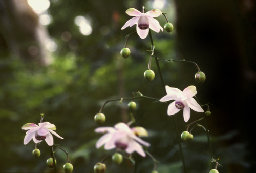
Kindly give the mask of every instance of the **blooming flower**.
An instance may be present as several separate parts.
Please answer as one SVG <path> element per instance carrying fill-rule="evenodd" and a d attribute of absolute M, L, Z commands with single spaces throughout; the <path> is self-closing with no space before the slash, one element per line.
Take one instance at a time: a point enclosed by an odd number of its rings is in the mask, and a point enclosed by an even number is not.
<path fill-rule="evenodd" d="M 133 153 L 135 151 L 140 155 L 145 158 L 145 153 L 141 145 L 141 144 L 148 147 L 150 144 L 144 141 L 136 136 L 134 131 L 127 125 L 124 123 L 119 123 L 112 127 L 100 127 L 96 129 L 95 128 L 95 132 L 100 133 L 106 133 L 97 141 L 96 146 L 98 148 L 104 145 L 104 149 L 109 150 L 115 148 L 123 149 L 124 150 L 129 154 Z"/>
<path fill-rule="evenodd" d="M 128 27 L 128 26 L 131 27 L 136 24 L 136 29 L 138 34 L 141 39 L 145 39 L 147 37 L 149 30 L 149 28 L 158 33 L 158 32 L 163 31 L 163 29 L 160 25 L 159 22 L 153 17 L 157 17 L 162 14 L 161 10 L 157 9 L 154 9 L 145 13 L 143 12 L 141 12 L 134 8 L 130 8 L 126 10 L 126 12 L 129 16 L 133 16 L 133 18 L 127 21 L 121 29 L 122 30 Z"/>
<path fill-rule="evenodd" d="M 182 91 L 177 88 L 169 87 L 170 86 L 165 86 L 166 91 L 167 95 L 160 99 L 161 102 L 166 102 L 171 100 L 175 100 L 174 102 L 170 103 L 167 110 L 167 114 L 169 115 L 173 115 L 180 111 L 182 108 L 183 110 L 183 117 L 185 122 L 187 122 L 189 120 L 190 116 L 190 108 L 198 112 L 205 112 L 193 97 L 197 94 L 197 91 L 195 86 L 189 86 Z"/>
<path fill-rule="evenodd" d="M 52 134 L 61 139 L 63 139 L 62 137 L 57 134 L 54 130 L 56 130 L 56 126 L 55 125 L 48 122 L 44 122 L 42 123 L 37 124 L 39 125 L 32 123 L 27 123 L 24 125 L 22 127 L 23 130 L 28 130 L 24 139 L 24 143 L 25 145 L 28 144 L 33 138 L 33 140 L 35 143 L 39 143 L 43 140 L 45 140 L 48 145 L 51 146 L 53 145 L 53 138 Z"/>

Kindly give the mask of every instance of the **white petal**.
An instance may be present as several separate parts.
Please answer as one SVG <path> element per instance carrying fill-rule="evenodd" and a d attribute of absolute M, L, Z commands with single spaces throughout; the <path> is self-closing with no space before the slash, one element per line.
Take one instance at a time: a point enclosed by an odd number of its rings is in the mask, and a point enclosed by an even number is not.
<path fill-rule="evenodd" d="M 150 29 L 141 30 L 138 26 L 137 24 L 136 29 L 138 34 L 141 39 L 145 39 L 147 37 L 149 30 Z"/>
<path fill-rule="evenodd" d="M 177 88 L 171 87 L 170 87 L 166 85 L 165 87 L 167 95 L 171 96 L 175 99 L 178 98 L 183 97 L 183 94 L 181 90 Z"/>
<path fill-rule="evenodd" d="M 157 17 L 161 15 L 162 14 L 161 10 L 157 9 L 153 9 L 153 10 L 146 12 L 147 15 L 153 17 Z"/>
<path fill-rule="evenodd" d="M 96 144 L 96 148 L 99 148 L 106 143 L 111 139 L 111 135 L 109 134 L 105 134 L 107 135 L 104 135 L 98 140 Z"/>
<path fill-rule="evenodd" d="M 31 131 L 33 132 L 27 133 L 26 134 L 26 135 L 24 139 L 24 145 L 28 144 L 32 139 L 35 135 L 35 132 Z"/>
<path fill-rule="evenodd" d="M 129 16 L 138 16 L 142 15 L 142 13 L 136 9 L 134 8 L 130 8 L 125 11 Z"/>
<path fill-rule="evenodd" d="M 180 109 L 179 109 L 175 106 L 175 102 L 173 102 L 168 105 L 167 114 L 169 115 L 173 115 L 180 111 Z"/>
<path fill-rule="evenodd" d="M 124 131 L 129 133 L 133 131 L 131 129 L 127 124 L 123 123 L 119 123 L 114 126 L 118 131 Z"/>
<path fill-rule="evenodd" d="M 145 157 L 146 156 L 144 151 L 141 145 L 140 145 L 134 141 L 131 141 L 126 149 L 126 152 L 129 154 L 131 154 L 135 151 L 140 155 L 143 157 Z"/>
<path fill-rule="evenodd" d="M 95 131 L 95 132 L 100 133 L 112 132 L 116 131 L 114 128 L 110 127 L 98 127 L 100 128 L 96 128 Z"/>
<path fill-rule="evenodd" d="M 185 106 L 183 110 L 183 117 L 185 122 L 187 122 L 189 120 L 190 116 L 190 108 L 187 106 Z"/>
<path fill-rule="evenodd" d="M 50 133 L 47 135 L 45 140 L 48 145 L 51 146 L 53 145 L 53 137 Z"/>
<path fill-rule="evenodd" d="M 44 127 L 52 130 L 56 130 L 56 126 L 55 125 L 48 122 L 45 122 L 45 126 Z"/>
<path fill-rule="evenodd" d="M 61 139 L 64 139 L 60 136 L 54 131 L 50 129 L 49 130 L 50 132 L 57 137 Z"/>
<path fill-rule="evenodd" d="M 27 123 L 21 127 L 23 128 L 21 129 L 25 130 L 29 130 L 33 128 L 37 127 L 39 126 L 33 123 Z"/>
<path fill-rule="evenodd" d="M 145 146 L 149 147 L 150 145 L 150 144 L 141 139 L 134 135 L 134 137 L 131 137 L 134 139 L 138 142 Z"/>
<path fill-rule="evenodd" d="M 106 142 L 104 146 L 104 149 L 108 150 L 112 149 L 116 147 L 115 144 L 116 140 L 111 134 L 109 141 Z"/>
<path fill-rule="evenodd" d="M 149 28 L 158 33 L 159 32 L 161 31 L 159 30 L 163 31 L 163 28 L 162 28 L 157 20 L 151 17 L 148 17 L 149 24 Z"/>
<path fill-rule="evenodd" d="M 162 102 L 166 102 L 171 100 L 175 100 L 176 98 L 172 96 L 168 95 L 167 95 L 163 97 L 158 101 Z"/>
<path fill-rule="evenodd" d="M 137 24 L 140 17 L 138 16 L 136 17 L 134 17 L 127 21 L 121 29 L 122 30 L 128 27 L 132 27 L 133 25 Z"/>
<path fill-rule="evenodd" d="M 45 135 L 49 134 L 49 129 L 42 127 L 38 129 L 37 134 L 40 136 L 47 136 Z"/>
<path fill-rule="evenodd" d="M 183 93 L 188 97 L 194 97 L 197 93 L 196 87 L 192 85 L 190 86 L 189 86 L 183 90 Z"/>
<path fill-rule="evenodd" d="M 202 108 L 197 102 L 194 98 L 190 98 L 186 100 L 187 103 L 189 107 L 195 111 L 200 112 L 204 112 L 204 110 Z"/>

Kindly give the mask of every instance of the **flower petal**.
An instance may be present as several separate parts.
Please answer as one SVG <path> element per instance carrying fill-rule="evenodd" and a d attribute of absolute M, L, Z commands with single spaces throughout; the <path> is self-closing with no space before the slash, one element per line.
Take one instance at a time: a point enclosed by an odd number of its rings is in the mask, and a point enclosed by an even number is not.
<path fill-rule="evenodd" d="M 183 110 L 183 117 L 185 122 L 187 122 L 190 118 L 190 108 L 187 106 L 185 106 Z"/>
<path fill-rule="evenodd" d="M 56 126 L 55 125 L 48 122 L 45 122 L 45 128 L 51 129 L 52 130 L 56 130 Z"/>
<path fill-rule="evenodd" d="M 173 102 L 168 105 L 167 114 L 169 115 L 173 115 L 180 111 L 180 109 L 179 109 L 175 106 L 175 102 Z"/>
<path fill-rule="evenodd" d="M 174 100 L 178 98 L 180 98 L 185 97 L 182 95 L 184 95 L 180 89 L 172 87 L 170 87 L 166 85 L 165 87 L 167 95 L 172 96 Z"/>
<path fill-rule="evenodd" d="M 37 140 L 34 135 L 33 140 L 35 144 L 36 142 L 36 144 L 41 142 L 41 140 Z"/>
<path fill-rule="evenodd" d="M 187 103 L 189 107 L 195 111 L 200 112 L 204 112 L 204 110 L 202 108 L 197 102 L 194 98 L 190 98 L 186 100 Z"/>
<path fill-rule="evenodd" d="M 161 15 L 162 14 L 161 10 L 157 9 L 153 9 L 153 10 L 146 12 L 147 15 L 151 17 L 157 17 Z"/>
<path fill-rule="evenodd" d="M 48 145 L 51 146 L 53 145 L 53 137 L 50 133 L 47 135 L 45 140 Z"/>
<path fill-rule="evenodd" d="M 42 127 L 38 129 L 37 134 L 40 136 L 47 136 L 45 135 L 49 134 L 49 130 L 46 128 Z"/>
<path fill-rule="evenodd" d="M 135 141 L 131 141 L 126 149 L 126 152 L 129 154 L 131 154 L 135 151 L 140 155 L 143 157 L 145 157 L 146 156 L 144 151 L 141 145 L 140 145 L 136 142 Z"/>
<path fill-rule="evenodd" d="M 132 27 L 133 25 L 137 24 L 140 17 L 138 16 L 136 17 L 134 17 L 127 21 L 121 29 L 122 30 L 128 27 Z"/>
<path fill-rule="evenodd" d="M 197 94 L 197 90 L 195 86 L 191 85 L 192 86 L 189 86 L 183 90 L 183 93 L 188 97 L 193 97 Z"/>
<path fill-rule="evenodd" d="M 119 123 L 114 126 L 118 131 L 124 131 L 129 133 L 133 131 L 131 129 L 127 124 L 123 123 Z"/>
<path fill-rule="evenodd" d="M 149 30 L 150 29 L 141 30 L 138 26 L 137 24 L 136 29 L 138 34 L 141 39 L 145 39 L 147 37 Z"/>
<path fill-rule="evenodd" d="M 50 129 L 49 130 L 50 132 L 57 137 L 61 139 L 64 139 L 60 136 L 54 131 Z"/>
<path fill-rule="evenodd" d="M 175 100 L 176 98 L 172 96 L 168 95 L 167 95 L 163 97 L 158 101 L 162 102 L 166 102 L 171 100 Z"/>
<path fill-rule="evenodd" d="M 28 144 L 33 138 L 35 135 L 35 131 L 31 131 L 33 132 L 26 133 L 26 135 L 24 139 L 24 145 Z"/>
<path fill-rule="evenodd" d="M 148 17 L 149 24 L 149 28 L 158 33 L 159 32 L 161 31 L 159 30 L 163 31 L 163 28 L 161 27 L 159 22 L 155 19 L 151 17 Z"/>
<path fill-rule="evenodd" d="M 37 127 L 39 126 L 33 123 L 27 123 L 23 125 L 22 128 L 24 130 L 31 130 L 29 129 Z"/>
<path fill-rule="evenodd" d="M 116 131 L 114 128 L 110 127 L 98 127 L 100 128 L 96 128 L 95 131 L 95 132 L 100 133 L 104 133 L 109 132 L 113 133 L 112 132 Z"/>
<path fill-rule="evenodd" d="M 140 16 L 142 13 L 136 9 L 134 8 L 130 8 L 125 11 L 129 16 Z"/>
<path fill-rule="evenodd" d="M 134 135 L 132 138 L 141 144 L 148 147 L 150 146 L 150 144 L 141 139 Z"/>
<path fill-rule="evenodd" d="M 96 144 L 96 148 L 99 148 L 103 145 L 110 141 L 110 140 L 112 136 L 109 134 L 105 134 L 107 135 L 104 135 L 98 140 Z"/>

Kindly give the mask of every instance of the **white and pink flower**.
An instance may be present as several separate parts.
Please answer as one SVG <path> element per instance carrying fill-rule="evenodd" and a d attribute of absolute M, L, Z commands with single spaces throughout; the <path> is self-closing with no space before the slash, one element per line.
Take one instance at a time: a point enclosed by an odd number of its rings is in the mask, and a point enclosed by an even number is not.
<path fill-rule="evenodd" d="M 150 146 L 150 144 L 144 141 L 135 135 L 135 134 L 134 130 L 130 128 L 127 124 L 123 123 L 119 123 L 112 127 L 100 127 L 96 129 L 95 128 L 95 132 L 100 133 L 106 133 L 97 141 L 96 146 L 98 148 L 104 145 L 104 149 L 108 150 L 116 148 L 121 149 L 126 151 L 126 153 L 131 154 L 136 151 L 137 153 L 143 157 L 145 157 L 146 156 L 144 151 L 141 145 L 148 146 L 146 147 Z"/>
<path fill-rule="evenodd" d="M 22 127 L 23 130 L 27 130 L 26 135 L 24 139 L 24 143 L 25 145 L 28 144 L 33 138 L 34 143 L 39 143 L 44 140 L 46 141 L 46 143 L 50 146 L 52 146 L 54 142 L 53 143 L 53 138 L 52 134 L 61 139 L 63 139 L 62 137 L 57 134 L 54 130 L 56 130 L 56 126 L 55 125 L 48 122 L 44 122 L 42 123 L 37 124 L 39 125 L 32 123 L 27 123 L 24 125 Z"/>
<path fill-rule="evenodd" d="M 157 9 L 154 9 L 145 13 L 143 12 L 141 12 L 134 8 L 130 8 L 126 10 L 126 12 L 129 16 L 133 16 L 133 18 L 127 21 L 121 29 L 122 30 L 128 27 L 133 27 L 131 26 L 136 25 L 136 29 L 138 34 L 141 39 L 145 39 L 147 36 L 150 28 L 151 29 L 158 33 L 158 32 L 163 31 L 163 29 L 160 25 L 159 22 L 153 17 L 157 17 L 161 15 L 162 14 L 161 10 Z"/>
<path fill-rule="evenodd" d="M 182 91 L 180 89 L 167 86 L 165 86 L 166 91 L 167 95 L 160 99 L 161 102 L 166 102 L 171 100 L 175 100 L 174 102 L 170 103 L 167 110 L 167 114 L 170 116 L 175 114 L 181 110 L 183 109 L 183 117 L 185 122 L 187 122 L 190 118 L 190 108 L 198 112 L 204 112 L 204 110 L 202 108 L 193 97 L 197 94 L 197 91 L 195 86 L 189 86 Z"/>

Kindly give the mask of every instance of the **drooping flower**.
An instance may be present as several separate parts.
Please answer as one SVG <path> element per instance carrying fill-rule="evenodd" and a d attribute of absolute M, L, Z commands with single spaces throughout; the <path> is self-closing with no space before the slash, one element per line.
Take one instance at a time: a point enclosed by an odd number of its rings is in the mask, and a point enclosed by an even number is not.
<path fill-rule="evenodd" d="M 190 108 L 198 112 L 205 112 L 193 97 L 197 94 L 197 91 L 195 86 L 189 86 L 182 91 L 180 89 L 167 86 L 165 86 L 166 91 L 167 95 L 163 97 L 159 100 L 162 102 L 166 102 L 172 100 L 174 100 L 174 102 L 170 103 L 167 110 L 167 114 L 171 116 L 172 115 L 176 114 L 178 112 L 182 109 L 183 109 L 183 117 L 185 122 L 187 122 L 189 120 L 190 116 Z"/>
<path fill-rule="evenodd" d="M 140 155 L 145 158 L 145 153 L 141 145 L 148 146 L 146 147 L 150 146 L 150 144 L 144 141 L 135 135 L 135 132 L 129 126 L 124 123 L 119 123 L 112 127 L 100 127 L 96 129 L 95 128 L 95 132 L 100 133 L 106 133 L 97 141 L 96 146 L 98 148 L 104 145 L 104 149 L 109 150 L 114 148 L 118 148 L 126 151 L 126 153 L 131 154 L 135 151 Z"/>
<path fill-rule="evenodd" d="M 48 145 L 51 146 L 53 145 L 53 138 L 52 134 L 61 139 L 63 139 L 62 137 L 57 134 L 54 130 L 56 130 L 56 126 L 55 125 L 48 122 L 44 122 L 42 123 L 37 124 L 39 125 L 32 123 L 27 123 L 24 125 L 22 127 L 23 130 L 27 130 L 26 135 L 24 139 L 24 143 L 25 145 L 28 144 L 33 138 L 34 143 L 39 143 L 44 140 L 45 140 Z"/>
<path fill-rule="evenodd" d="M 126 10 L 126 12 L 129 16 L 133 16 L 133 18 L 127 21 L 121 29 L 122 30 L 128 27 L 131 27 L 136 24 L 136 29 L 138 34 L 141 39 L 145 39 L 147 37 L 149 30 L 149 28 L 158 33 L 158 32 L 163 31 L 163 29 L 160 25 L 159 22 L 153 17 L 157 17 L 161 15 L 162 14 L 161 10 L 157 9 L 154 9 L 145 13 L 143 12 L 141 12 L 134 8 L 130 8 Z"/>

